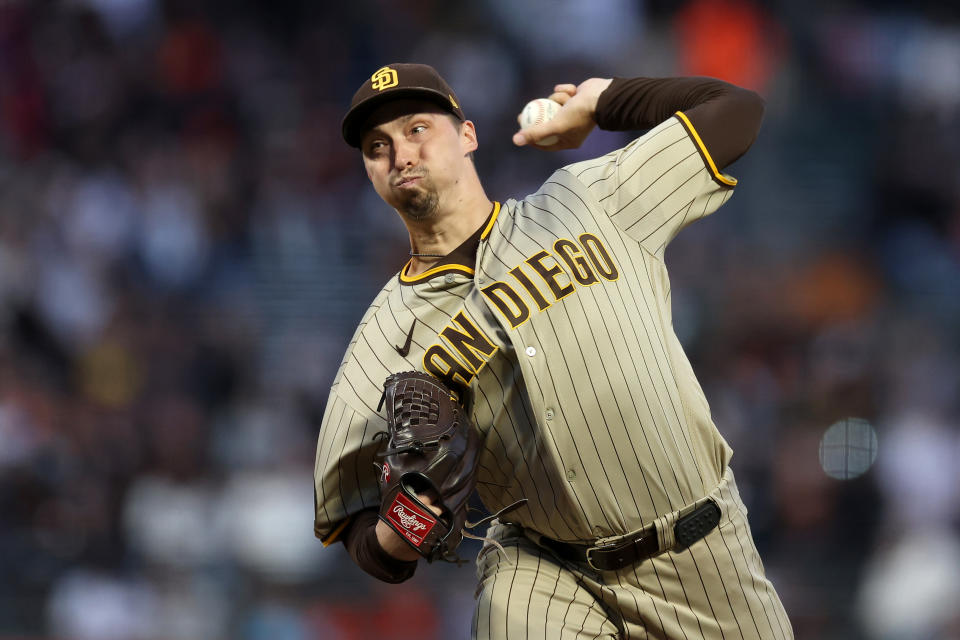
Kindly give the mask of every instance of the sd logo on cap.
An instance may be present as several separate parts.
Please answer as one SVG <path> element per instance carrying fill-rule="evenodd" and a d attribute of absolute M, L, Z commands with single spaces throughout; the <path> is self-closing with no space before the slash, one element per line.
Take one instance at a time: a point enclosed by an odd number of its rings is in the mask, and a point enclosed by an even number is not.
<path fill-rule="evenodd" d="M 350 107 L 342 122 L 342 136 L 349 145 L 359 148 L 365 122 L 374 109 L 387 101 L 406 98 L 417 98 L 431 101 L 461 120 L 465 118 L 453 91 L 435 69 L 429 65 L 408 63 L 397 63 L 380 67 L 354 94 Z"/>

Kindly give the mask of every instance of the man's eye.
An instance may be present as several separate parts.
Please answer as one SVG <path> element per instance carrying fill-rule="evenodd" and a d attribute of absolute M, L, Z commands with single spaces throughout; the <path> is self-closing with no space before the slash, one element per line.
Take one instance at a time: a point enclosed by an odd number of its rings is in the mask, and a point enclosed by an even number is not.
<path fill-rule="evenodd" d="M 424 125 L 416 125 L 411 129 L 411 133 L 415 133 L 413 134 L 419 133 L 426 130 L 426 126 Z"/>

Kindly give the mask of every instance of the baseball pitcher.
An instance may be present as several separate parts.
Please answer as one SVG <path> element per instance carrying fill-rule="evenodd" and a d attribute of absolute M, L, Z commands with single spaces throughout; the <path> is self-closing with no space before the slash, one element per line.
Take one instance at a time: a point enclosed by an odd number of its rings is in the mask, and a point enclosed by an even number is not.
<path fill-rule="evenodd" d="M 706 400 L 672 327 L 670 282 L 664 262 L 665 247 L 682 228 L 725 204 L 738 182 L 722 170 L 749 149 L 760 127 L 764 101 L 754 93 L 711 78 L 591 78 L 578 85 L 559 84 L 549 98 L 563 105 L 552 119 L 518 131 L 513 143 L 555 149 L 578 147 L 594 128 L 648 132 L 604 156 L 562 167 L 524 200 L 490 200 L 476 172 L 471 153 L 478 148 L 478 133 L 448 84 L 429 65 L 391 64 L 378 69 L 357 91 L 341 126 L 345 141 L 360 151 L 369 181 L 410 231 L 410 259 L 376 296 L 353 337 L 333 384 L 319 436 L 315 468 L 315 532 L 327 545 L 340 540 L 360 567 L 381 580 L 398 583 L 412 576 L 420 560 L 457 560 L 456 546 L 472 525 L 465 516 L 465 497 L 473 490 L 496 520 L 472 530 L 487 539 L 475 562 L 479 583 L 472 638 L 555 638 L 792 639 L 789 620 L 758 556 L 729 462 L 733 452 L 713 424 Z"/>

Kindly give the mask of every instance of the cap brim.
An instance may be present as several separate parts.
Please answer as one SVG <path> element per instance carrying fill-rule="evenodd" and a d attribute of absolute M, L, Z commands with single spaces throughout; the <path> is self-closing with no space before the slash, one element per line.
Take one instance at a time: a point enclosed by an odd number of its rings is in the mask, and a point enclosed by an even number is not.
<path fill-rule="evenodd" d="M 367 120 L 376 108 L 388 102 L 408 98 L 417 98 L 429 101 L 439 106 L 448 112 L 462 119 L 462 115 L 452 108 L 449 96 L 433 89 L 417 87 L 395 89 L 381 94 L 372 96 L 354 106 L 345 116 L 342 123 L 342 135 L 345 141 L 351 146 L 359 148 L 363 132 L 363 127 Z"/>

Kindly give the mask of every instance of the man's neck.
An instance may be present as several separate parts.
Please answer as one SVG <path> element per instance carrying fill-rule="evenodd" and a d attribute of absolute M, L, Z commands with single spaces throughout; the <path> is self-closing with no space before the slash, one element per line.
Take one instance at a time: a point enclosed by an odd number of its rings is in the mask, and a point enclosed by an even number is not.
<path fill-rule="evenodd" d="M 479 229 L 489 217 L 493 204 L 483 193 L 468 201 L 457 202 L 455 206 L 440 212 L 428 220 L 418 221 L 403 217 L 410 236 L 412 254 L 429 254 L 425 256 L 413 256 L 407 274 L 416 275 L 430 269 L 437 261 L 436 256 L 445 256 L 458 247 Z"/>

